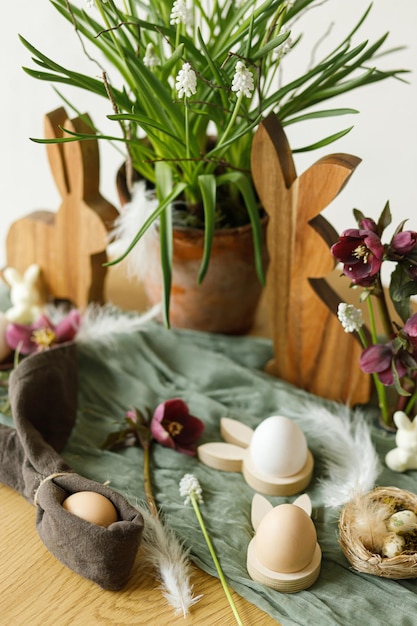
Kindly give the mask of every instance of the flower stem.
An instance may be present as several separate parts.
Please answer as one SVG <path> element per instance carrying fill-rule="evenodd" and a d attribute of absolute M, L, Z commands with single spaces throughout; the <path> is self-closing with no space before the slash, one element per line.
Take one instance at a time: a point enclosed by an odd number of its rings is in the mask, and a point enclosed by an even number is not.
<path fill-rule="evenodd" d="M 409 416 L 417 400 L 417 391 L 416 389 L 409 399 L 404 410 L 405 413 Z"/>
<path fill-rule="evenodd" d="M 378 403 L 381 413 L 382 420 L 384 424 L 389 425 L 389 413 L 386 394 L 386 390 L 383 384 L 376 373 L 373 373 L 372 375 L 378 399 Z M 370 322 L 372 339 L 372 344 L 377 344 L 377 335 L 374 312 L 371 297 L 367 297 L 367 304 Z M 361 335 L 360 335 L 362 342 L 366 341 Z M 364 345 L 366 346 L 366 342 Z"/>
<path fill-rule="evenodd" d="M 184 97 L 185 115 L 185 131 L 186 153 L 186 158 L 189 159 L 190 157 L 189 134 L 189 113 L 187 97 Z"/>
<path fill-rule="evenodd" d="M 227 599 L 235 617 L 236 621 L 239 626 L 244 626 L 230 592 L 220 564 L 219 562 L 212 543 L 207 531 L 197 500 L 194 494 L 190 494 L 190 499 L 194 509 L 197 519 L 199 523 L 205 540 L 209 549 L 212 559 L 217 571 Z"/>
<path fill-rule="evenodd" d="M 223 134 L 217 144 L 216 148 L 220 147 L 225 141 L 228 137 L 233 126 L 236 120 L 238 112 L 240 108 L 241 103 L 243 99 L 243 92 L 238 97 L 231 117 L 225 130 Z"/>
<path fill-rule="evenodd" d="M 158 510 L 154 498 L 152 490 L 151 476 L 150 467 L 150 444 L 148 444 L 143 447 L 144 453 L 143 471 L 144 485 L 144 489 L 146 498 L 150 511 L 154 518 L 159 519 Z"/>
<path fill-rule="evenodd" d="M 377 299 L 380 313 L 384 331 L 388 341 L 392 338 L 393 333 L 393 329 L 391 320 L 386 300 L 385 293 L 381 280 L 379 278 L 379 287 Z"/>

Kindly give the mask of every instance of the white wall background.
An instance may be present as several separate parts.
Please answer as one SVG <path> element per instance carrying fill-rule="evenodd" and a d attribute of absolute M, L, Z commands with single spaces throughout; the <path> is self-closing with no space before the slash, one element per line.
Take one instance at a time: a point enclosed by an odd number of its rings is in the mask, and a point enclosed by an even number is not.
<path fill-rule="evenodd" d="M 359 115 L 316 123 L 309 122 L 288 129 L 288 136 L 294 148 L 351 125 L 355 125 L 351 133 L 335 144 L 322 151 L 295 156 L 298 174 L 320 157 L 331 152 L 353 153 L 363 160 L 345 189 L 324 213 L 338 230 L 354 226 L 351 210 L 355 207 L 376 218 L 386 202 L 390 201 L 395 223 L 410 217 L 409 227 L 417 230 L 417 84 L 416 80 L 417 58 L 416 42 L 417 0 L 377 0 L 358 37 L 358 42 L 367 39 L 374 40 L 389 30 L 388 47 L 407 46 L 405 50 L 380 60 L 381 68 L 410 68 L 409 85 L 394 80 L 362 88 L 330 103 L 359 109 Z M 0 50 L 2 86 L 0 102 L 0 266 L 5 264 L 4 242 L 11 222 L 36 209 L 57 210 L 60 200 L 50 173 L 44 146 L 31 142 L 29 137 L 43 137 L 43 115 L 63 103 L 48 83 L 29 78 L 20 67 L 25 65 L 33 67 L 29 54 L 18 39 L 18 32 L 56 61 L 76 69 L 89 68 L 72 29 L 47 0 L 14 0 L 5 4 Z M 289 78 L 297 65 L 303 68 L 308 64 L 311 43 L 326 31 L 329 23 L 334 21 L 334 27 L 325 45 L 346 35 L 369 5 L 369 0 L 329 0 L 317 9 L 306 14 L 298 26 L 305 34 L 306 48 L 287 57 L 284 76 Z M 111 201 L 117 203 L 114 185 L 114 173 L 122 159 L 118 153 L 101 145 L 101 191 Z M 111 112 L 108 104 L 81 92 L 62 87 L 63 93 L 83 111 L 88 111 L 102 129 L 101 117 Z M 94 66 L 89 70 L 95 74 Z"/>

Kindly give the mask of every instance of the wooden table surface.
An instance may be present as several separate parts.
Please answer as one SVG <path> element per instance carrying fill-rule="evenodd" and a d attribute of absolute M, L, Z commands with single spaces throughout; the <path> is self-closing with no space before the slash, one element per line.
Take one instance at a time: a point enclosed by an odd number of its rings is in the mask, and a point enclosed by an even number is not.
<path fill-rule="evenodd" d="M 35 508 L 10 488 L 0 484 L 0 624 L 10 626 L 30 626 L 115 625 L 174 626 L 178 625 L 221 626 L 233 625 L 235 621 L 219 581 L 196 568 L 193 569 L 192 579 L 195 595 L 204 594 L 185 619 L 181 616 L 176 617 L 157 588 L 157 584 L 152 573 L 141 565 L 141 554 L 140 549 L 128 583 L 122 591 L 113 592 L 104 590 L 94 583 L 72 572 L 53 557 L 39 538 L 35 526 Z M 232 591 L 234 600 L 245 626 L 269 626 L 277 622 Z"/>
<path fill-rule="evenodd" d="M 35 525 L 35 508 L 27 502 L 16 492 L 0 483 L 0 625 L 19 626 L 138 625 L 155 626 L 197 625 L 202 626 L 230 626 L 236 623 L 219 580 L 194 567 L 192 577 L 195 595 L 203 595 L 187 617 L 175 616 L 163 597 L 153 574 L 141 564 L 140 549 L 128 583 L 122 591 L 114 592 L 102 590 L 99 586 L 69 570 L 52 556 L 38 536 Z M 237 593 L 231 592 L 245 626 L 269 626 L 278 622 L 242 598 Z M 119 280 L 110 283 L 112 301 L 122 307 L 132 303 L 132 290 L 129 288 L 129 302 L 125 298 Z M 255 334 L 263 334 L 263 319 L 256 323 Z"/>

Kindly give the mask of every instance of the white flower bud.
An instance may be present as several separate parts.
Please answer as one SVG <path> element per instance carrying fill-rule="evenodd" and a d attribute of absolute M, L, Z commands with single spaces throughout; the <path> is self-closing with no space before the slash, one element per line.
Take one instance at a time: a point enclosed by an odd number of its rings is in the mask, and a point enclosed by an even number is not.
<path fill-rule="evenodd" d="M 154 47 L 152 43 L 148 43 L 145 55 L 143 59 L 144 64 L 151 69 L 156 66 L 160 64 L 160 60 L 158 56 L 155 54 Z"/>
<path fill-rule="evenodd" d="M 234 75 L 231 89 L 236 93 L 239 98 L 242 94 L 250 99 L 254 89 L 253 76 L 251 72 L 247 69 L 245 65 L 242 61 L 237 61 L 235 68 L 235 75 Z"/>
<path fill-rule="evenodd" d="M 182 98 L 183 96 L 188 97 L 196 93 L 196 75 L 190 64 L 186 62 L 183 64 L 182 68 L 178 73 L 176 80 L 176 89 L 177 89 L 179 98 Z"/>
<path fill-rule="evenodd" d="M 361 309 L 358 309 L 353 305 L 345 303 L 339 303 L 337 315 L 344 329 L 347 333 L 358 331 L 364 323 Z"/>
<path fill-rule="evenodd" d="M 199 503 L 203 503 L 202 489 L 198 480 L 193 474 L 185 474 L 180 482 L 179 489 L 180 496 L 185 497 L 184 504 L 189 504 L 191 496 L 194 496 Z"/>
<path fill-rule="evenodd" d="M 186 0 L 175 0 L 173 4 L 170 16 L 170 24 L 176 25 L 183 24 L 187 26 L 192 26 L 193 22 L 193 14 L 191 9 L 187 5 Z"/>

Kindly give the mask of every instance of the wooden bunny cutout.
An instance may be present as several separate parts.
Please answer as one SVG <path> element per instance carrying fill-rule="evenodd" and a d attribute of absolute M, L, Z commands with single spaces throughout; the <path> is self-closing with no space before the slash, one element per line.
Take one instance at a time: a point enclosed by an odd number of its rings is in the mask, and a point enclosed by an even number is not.
<path fill-rule="evenodd" d="M 220 418 L 220 429 L 223 442 L 208 442 L 197 447 L 198 460 L 210 467 L 224 471 L 242 472 L 247 484 L 257 491 L 270 496 L 283 496 L 294 495 L 307 487 L 311 480 L 314 466 L 313 456 L 308 449 L 304 435 L 295 423 L 283 416 L 271 416 L 261 422 L 254 431 L 248 426 L 236 420 L 228 418 Z"/>
<path fill-rule="evenodd" d="M 397 447 L 391 450 L 386 454 L 385 461 L 387 466 L 392 470 L 398 472 L 403 472 L 407 470 L 417 470 L 417 415 L 412 421 L 403 411 L 395 411 L 393 419 L 397 429 L 395 440 Z"/>
<path fill-rule="evenodd" d="M 290 147 L 276 115 L 271 113 L 260 125 L 254 137 L 251 159 L 254 182 L 261 201 L 269 216 L 267 240 L 270 262 L 267 278 L 267 291 L 270 323 L 274 346 L 274 359 L 266 366 L 269 373 L 322 397 L 350 403 L 366 402 L 369 398 L 369 377 L 362 373 L 359 366 L 360 346 L 353 336 L 345 333 L 335 314 L 340 299 L 324 278 L 335 268 L 328 246 L 337 240 L 337 234 L 320 213 L 341 190 L 361 160 L 356 157 L 344 154 L 335 154 L 322 158 L 297 178 Z"/>
<path fill-rule="evenodd" d="M 63 200 L 58 212 L 36 211 L 13 223 L 9 231 L 6 242 L 7 264 L 22 272 L 31 264 L 40 265 L 48 290 L 53 297 L 70 299 L 78 308 L 84 308 L 91 300 L 102 304 L 106 269 L 103 265 L 107 260 L 106 249 L 108 234 L 118 214 L 117 210 L 99 194 L 99 156 L 97 139 L 57 144 L 46 144 L 51 171 Z M 63 136 L 62 128 L 78 132 L 92 133 L 91 128 L 83 118 L 68 120 L 64 108 L 59 108 L 45 116 L 45 137 L 49 139 Z"/>
<path fill-rule="evenodd" d="M 252 579 L 281 592 L 292 593 L 307 589 L 316 581 L 320 573 L 322 553 L 317 540 L 317 534 L 311 518 L 312 507 L 310 497 L 306 494 L 299 496 L 292 504 L 286 503 L 274 507 L 263 497 L 257 494 L 253 497 L 251 517 L 256 534 L 249 544 L 247 554 L 247 570 Z"/>

